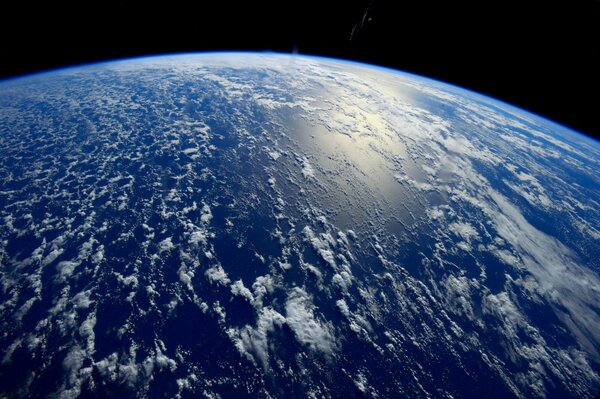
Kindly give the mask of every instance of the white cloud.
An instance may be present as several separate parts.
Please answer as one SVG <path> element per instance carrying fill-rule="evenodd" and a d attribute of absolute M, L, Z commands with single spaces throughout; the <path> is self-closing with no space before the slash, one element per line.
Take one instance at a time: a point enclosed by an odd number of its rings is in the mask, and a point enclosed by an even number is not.
<path fill-rule="evenodd" d="M 205 275 L 209 280 L 210 282 L 219 284 L 225 286 L 229 284 L 231 280 L 229 278 L 227 274 L 224 270 L 221 265 L 217 265 L 210 268 L 205 271 Z"/>
<path fill-rule="evenodd" d="M 182 264 L 178 270 L 178 275 L 180 280 L 188 289 L 193 291 L 192 282 L 192 278 L 194 277 L 194 273 L 193 271 L 188 269 L 188 267 L 184 264 Z"/>
<path fill-rule="evenodd" d="M 203 224 L 209 224 L 213 217 L 211 210 L 208 204 L 204 204 L 202 209 L 202 213 L 201 214 L 200 219 Z"/>
<path fill-rule="evenodd" d="M 231 284 L 231 293 L 236 296 L 240 296 L 248 300 L 249 303 L 253 303 L 254 299 L 252 293 L 249 289 L 245 287 L 243 282 L 242 280 L 238 280 Z"/>
<path fill-rule="evenodd" d="M 95 350 L 95 335 L 94 328 L 96 324 L 96 311 L 90 312 L 88 316 L 84 322 L 80 325 L 79 332 L 80 336 L 86 340 L 86 351 L 88 355 L 92 355 Z"/>
<path fill-rule="evenodd" d="M 467 242 L 471 242 L 471 240 L 480 238 L 477 231 L 470 223 L 466 222 L 453 222 L 448 227 L 450 231 L 466 240 Z"/>
<path fill-rule="evenodd" d="M 79 266 L 81 262 L 77 261 L 62 261 L 57 264 L 57 271 L 59 272 L 59 276 L 64 279 L 65 278 L 71 276 L 77 266 Z"/>
<path fill-rule="evenodd" d="M 340 273 L 336 273 L 332 278 L 332 283 L 347 291 L 348 289 L 352 284 L 352 276 L 346 271 L 341 271 Z"/>
<path fill-rule="evenodd" d="M 144 371 L 145 377 L 147 379 L 151 379 L 156 368 L 158 371 L 167 370 L 172 372 L 176 370 L 177 364 L 174 360 L 165 355 L 159 346 L 160 345 L 155 345 L 154 353 L 152 353 L 144 359 L 141 365 Z"/>
<path fill-rule="evenodd" d="M 491 218 L 499 235 L 516 249 L 528 271 L 532 273 L 539 282 L 541 291 L 555 304 L 555 311 L 583 346 L 590 352 L 600 357 L 596 347 L 600 342 L 600 315 L 594 310 L 600 302 L 600 279 L 593 273 L 577 264 L 575 254 L 556 239 L 543 233 L 530 224 L 516 207 L 503 196 L 489 187 L 488 192 L 497 209 L 484 208 Z M 564 308 L 568 309 L 568 313 L 564 312 Z"/>
<path fill-rule="evenodd" d="M 256 307 L 261 308 L 263 303 L 263 298 L 268 294 L 273 292 L 275 287 L 275 283 L 271 275 L 266 275 L 264 276 L 260 276 L 256 278 L 254 283 L 252 284 L 252 288 L 254 292 L 254 303 Z"/>
<path fill-rule="evenodd" d="M 319 254 L 324 261 L 329 264 L 332 268 L 336 269 L 336 265 L 335 258 L 334 254 L 330 247 L 330 242 L 324 234 L 322 234 L 318 237 L 313 231 L 310 226 L 304 226 L 303 233 L 306 239 L 310 242 L 313 247 Z"/>
<path fill-rule="evenodd" d="M 315 308 L 309 295 L 302 288 L 294 287 L 288 294 L 288 299 L 285 306 L 287 323 L 293 331 L 296 338 L 301 344 L 305 345 L 312 350 L 331 355 L 336 348 L 336 345 L 332 327 L 328 324 L 318 319 L 315 313 Z"/>
<path fill-rule="evenodd" d="M 201 243 L 205 245 L 207 244 L 207 236 L 206 231 L 202 230 L 196 230 L 191 233 L 189 237 L 188 242 L 192 245 L 197 245 Z"/>
<path fill-rule="evenodd" d="M 59 257 L 64 251 L 64 249 L 60 248 L 58 248 L 53 250 L 45 257 L 44 257 L 41 263 L 41 266 L 44 267 L 49 264 L 51 263 Z"/>
<path fill-rule="evenodd" d="M 161 253 L 167 251 L 169 251 L 174 248 L 174 244 L 172 242 L 172 238 L 170 237 L 163 239 L 158 245 L 159 251 Z"/>
<path fill-rule="evenodd" d="M 349 317 L 350 315 L 350 311 L 348 306 L 345 300 L 344 299 L 340 299 L 336 301 L 336 305 L 340 311 L 344 316 Z"/>
<path fill-rule="evenodd" d="M 279 313 L 270 307 L 265 307 L 260 310 L 257 322 L 255 327 L 246 326 L 239 330 L 229 329 L 228 333 L 234 342 L 239 351 L 253 361 L 257 361 L 266 370 L 270 369 L 269 364 L 269 350 L 268 337 L 270 333 L 274 331 L 276 327 L 282 326 L 287 320 Z"/>
<path fill-rule="evenodd" d="M 307 158 L 304 158 L 302 161 L 302 175 L 305 177 L 315 177 L 314 172 L 314 170 L 312 166 L 309 162 Z"/>

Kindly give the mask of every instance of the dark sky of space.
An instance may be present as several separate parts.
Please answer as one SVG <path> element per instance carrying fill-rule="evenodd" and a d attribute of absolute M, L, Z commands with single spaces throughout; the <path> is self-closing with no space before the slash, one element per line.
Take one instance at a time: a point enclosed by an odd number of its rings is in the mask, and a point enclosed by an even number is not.
<path fill-rule="evenodd" d="M 600 137 L 600 117 L 598 96 L 600 87 L 600 0 L 567 0 L 561 1 L 513 0 L 472 2 L 412 0 L 314 1 L 181 1 L 151 2 L 106 0 L 66 4 L 53 1 L 41 6 L 32 2 L 21 2 L 0 12 L 0 77 L 8 77 L 46 69 L 110 59 L 153 54 L 221 50 L 248 50 L 290 52 L 345 58 L 387 66 L 423 75 L 471 89 L 511 103 L 588 134 Z"/>

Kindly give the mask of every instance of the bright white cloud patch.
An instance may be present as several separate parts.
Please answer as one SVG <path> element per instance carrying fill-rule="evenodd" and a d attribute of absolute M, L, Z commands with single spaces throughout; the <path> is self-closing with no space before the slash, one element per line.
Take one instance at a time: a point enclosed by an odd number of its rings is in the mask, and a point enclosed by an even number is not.
<path fill-rule="evenodd" d="M 208 279 L 213 283 L 224 285 L 227 285 L 231 282 L 227 274 L 221 266 L 217 265 L 210 268 L 206 270 L 205 274 Z"/>
<path fill-rule="evenodd" d="M 336 345 L 332 327 L 328 324 L 320 320 L 315 313 L 315 308 L 311 301 L 310 297 L 302 288 L 294 288 L 289 292 L 287 301 L 285 306 L 287 323 L 295 334 L 297 340 L 302 344 L 315 351 L 330 355 L 335 351 Z"/>
<path fill-rule="evenodd" d="M 239 296 L 248 300 L 251 304 L 254 300 L 252 293 L 249 289 L 245 287 L 243 282 L 242 280 L 238 280 L 231 284 L 231 293 L 234 295 Z"/>
<path fill-rule="evenodd" d="M 159 252 L 164 252 L 169 251 L 174 248 L 174 245 L 171 237 L 168 237 L 163 240 L 158 244 Z"/>
<path fill-rule="evenodd" d="M 284 324 L 286 320 L 282 315 L 270 307 L 267 307 L 260 310 L 257 321 L 255 326 L 246 326 L 239 330 L 231 329 L 228 332 L 240 352 L 259 364 L 265 369 L 269 369 L 269 335 Z"/>

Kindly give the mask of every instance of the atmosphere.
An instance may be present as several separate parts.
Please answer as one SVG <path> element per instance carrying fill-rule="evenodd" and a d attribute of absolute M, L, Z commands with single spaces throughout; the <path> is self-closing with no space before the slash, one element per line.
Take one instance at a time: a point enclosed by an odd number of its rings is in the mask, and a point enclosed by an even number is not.
<path fill-rule="evenodd" d="M 600 136 L 600 118 L 596 118 L 596 93 L 600 87 L 600 3 L 596 1 L 536 1 L 468 2 L 364 0 L 360 1 L 328 2 L 310 0 L 299 2 L 264 1 L 258 2 L 194 2 L 174 1 L 159 3 L 108 0 L 103 2 L 66 3 L 52 2 L 33 5 L 22 1 L 5 12 L 0 29 L 3 40 L 0 50 L 0 76 L 10 76 L 51 68 L 121 58 L 169 53 L 234 50 L 293 52 L 356 60 L 390 67 L 430 77 L 474 90 L 511 103 L 593 136 Z"/>

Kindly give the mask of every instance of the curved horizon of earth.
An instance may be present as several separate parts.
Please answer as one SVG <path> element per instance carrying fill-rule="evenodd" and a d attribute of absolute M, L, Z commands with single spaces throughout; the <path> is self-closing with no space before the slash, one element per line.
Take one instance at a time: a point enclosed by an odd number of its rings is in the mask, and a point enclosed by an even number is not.
<path fill-rule="evenodd" d="M 0 397 L 61 398 L 137 397 L 214 398 L 240 397 L 381 398 L 406 397 L 593 398 L 600 390 L 600 143 L 548 120 L 484 96 L 426 78 L 368 65 L 315 57 L 250 53 L 207 53 L 142 58 L 64 69 L 0 82 Z"/>

